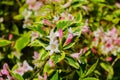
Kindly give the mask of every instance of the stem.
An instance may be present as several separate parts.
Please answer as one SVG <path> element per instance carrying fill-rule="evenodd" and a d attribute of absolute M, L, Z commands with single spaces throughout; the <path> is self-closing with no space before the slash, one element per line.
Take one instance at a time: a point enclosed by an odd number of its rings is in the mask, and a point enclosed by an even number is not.
<path fill-rule="evenodd" d="M 18 0 L 16 0 L 19 6 L 21 7 L 22 5 L 20 1 Z"/>
<path fill-rule="evenodd" d="M 116 63 L 119 58 L 118 57 L 112 62 L 111 66 L 113 67 L 115 63 Z"/>
<path fill-rule="evenodd" d="M 29 80 L 33 80 L 34 76 L 38 75 L 36 74 L 42 71 L 42 67 L 43 69 L 46 63 L 49 59 L 49 57 L 48 57 L 40 68 L 37 68 L 39 69 L 35 72 L 34 73 L 30 78 Z"/>

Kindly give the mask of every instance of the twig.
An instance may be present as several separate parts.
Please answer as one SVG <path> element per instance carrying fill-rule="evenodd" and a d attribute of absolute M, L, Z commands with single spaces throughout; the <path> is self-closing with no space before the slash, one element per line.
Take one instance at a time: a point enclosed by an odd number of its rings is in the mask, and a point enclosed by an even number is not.
<path fill-rule="evenodd" d="M 113 67 L 115 63 L 116 63 L 119 58 L 118 57 L 112 62 L 111 66 Z"/>
<path fill-rule="evenodd" d="M 18 0 L 16 0 L 19 6 L 21 7 L 22 5 L 20 1 Z"/>

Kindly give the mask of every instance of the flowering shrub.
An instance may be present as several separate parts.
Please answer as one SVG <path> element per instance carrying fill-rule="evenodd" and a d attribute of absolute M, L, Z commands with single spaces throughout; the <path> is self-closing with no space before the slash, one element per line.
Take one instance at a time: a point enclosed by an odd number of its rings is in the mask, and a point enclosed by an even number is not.
<path fill-rule="evenodd" d="M 117 68 L 119 68 L 120 48 L 120 35 L 119 20 L 120 12 L 119 7 L 120 9 L 120 3 L 116 0 L 110 1 L 106 0 L 15 0 L 17 1 L 11 0 L 12 1 L 6 0 L 1 0 L 0 7 L 0 65 L 0 80 L 118 80 L 120 79 L 119 75 L 120 73 Z M 4 9 L 1 7 L 7 7 Z"/>

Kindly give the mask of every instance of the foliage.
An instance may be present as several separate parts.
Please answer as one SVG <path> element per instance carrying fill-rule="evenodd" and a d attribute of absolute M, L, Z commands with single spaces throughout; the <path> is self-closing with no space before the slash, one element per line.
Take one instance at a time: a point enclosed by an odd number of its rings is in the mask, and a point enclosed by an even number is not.
<path fill-rule="evenodd" d="M 120 14 L 120 2 L 117 0 L 1 0 L 0 3 L 0 80 L 119 80 L 120 71 L 118 71 L 120 54 L 120 18 L 119 20 Z"/>

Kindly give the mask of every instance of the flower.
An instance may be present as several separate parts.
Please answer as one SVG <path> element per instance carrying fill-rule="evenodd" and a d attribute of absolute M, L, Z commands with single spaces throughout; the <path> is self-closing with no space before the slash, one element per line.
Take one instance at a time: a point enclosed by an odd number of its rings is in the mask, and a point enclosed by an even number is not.
<path fill-rule="evenodd" d="M 38 57 L 40 57 L 38 52 L 36 51 L 34 51 L 34 56 L 32 57 L 36 60 L 40 58 Z"/>
<path fill-rule="evenodd" d="M 31 42 L 35 40 L 35 39 L 39 37 L 39 33 L 37 32 L 32 32 L 31 35 L 32 39 L 31 37 Z"/>
<path fill-rule="evenodd" d="M 63 30 L 61 29 L 60 28 L 58 32 L 59 34 L 59 38 L 61 42 L 63 35 Z"/>
<path fill-rule="evenodd" d="M 2 17 L 0 17 L 0 22 L 1 24 L 4 20 L 4 18 Z"/>
<path fill-rule="evenodd" d="M 64 3 L 63 8 L 66 8 L 70 6 L 72 2 L 72 0 L 70 0 L 65 4 Z"/>
<path fill-rule="evenodd" d="M 25 74 L 24 73 L 28 71 L 32 71 L 33 69 L 28 63 L 26 60 L 23 62 L 23 65 L 19 64 L 18 63 L 18 67 L 15 71 L 14 69 L 14 72 L 20 74 L 21 76 Z"/>
<path fill-rule="evenodd" d="M 29 19 L 32 13 L 32 11 L 25 9 L 22 14 L 26 20 Z"/>
<path fill-rule="evenodd" d="M 59 36 L 58 32 L 54 32 L 53 28 L 50 32 L 50 35 L 46 37 L 50 38 L 50 41 L 54 42 L 54 39 L 55 41 L 58 36 Z"/>
<path fill-rule="evenodd" d="M 8 65 L 7 63 L 4 63 L 3 68 L 1 71 L 1 74 L 4 75 L 9 76 Z"/>
<path fill-rule="evenodd" d="M 59 46 L 58 41 L 56 40 L 52 41 L 50 41 L 50 43 L 46 48 L 46 50 L 50 50 L 50 55 L 51 55 L 55 52 L 56 53 L 60 52 L 58 48 Z"/>

